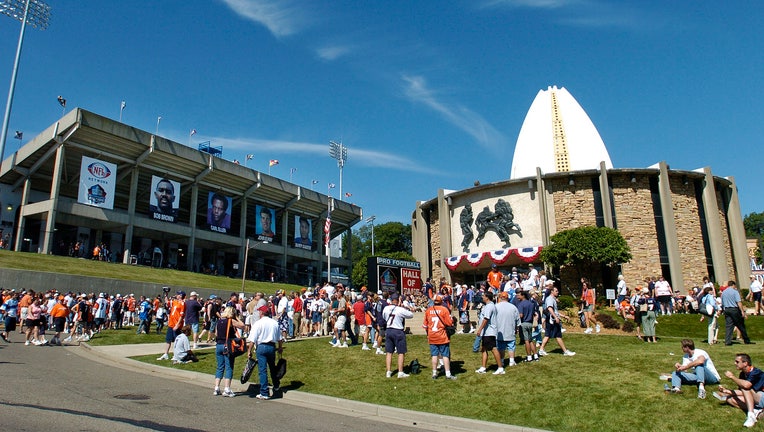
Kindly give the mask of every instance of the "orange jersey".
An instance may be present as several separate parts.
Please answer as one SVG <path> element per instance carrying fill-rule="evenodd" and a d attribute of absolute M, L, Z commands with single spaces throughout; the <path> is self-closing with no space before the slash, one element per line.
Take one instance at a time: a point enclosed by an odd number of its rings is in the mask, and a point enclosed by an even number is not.
<path fill-rule="evenodd" d="M 56 318 L 63 318 L 67 317 L 69 313 L 69 309 L 65 306 L 60 303 L 56 303 L 51 309 L 50 314 L 51 317 Z"/>
<path fill-rule="evenodd" d="M 501 286 L 501 282 L 503 278 L 503 274 L 499 271 L 498 270 L 494 271 L 493 270 L 488 273 L 487 280 L 489 284 L 490 285 L 498 290 Z"/>
<path fill-rule="evenodd" d="M 434 305 L 426 310 L 425 313 L 423 325 L 426 328 L 429 344 L 440 345 L 449 343 L 449 339 L 444 327 L 453 325 L 453 321 L 448 309 L 440 305 Z"/>
<path fill-rule="evenodd" d="M 185 307 L 183 300 L 177 300 L 173 299 L 170 303 L 170 307 L 168 323 L 168 327 L 173 328 L 182 327 L 183 323 L 183 315 Z"/>
<path fill-rule="evenodd" d="M 584 291 L 583 291 L 582 295 L 581 300 L 584 301 L 587 306 L 590 305 L 594 304 L 594 290 L 592 289 L 588 289 Z"/>

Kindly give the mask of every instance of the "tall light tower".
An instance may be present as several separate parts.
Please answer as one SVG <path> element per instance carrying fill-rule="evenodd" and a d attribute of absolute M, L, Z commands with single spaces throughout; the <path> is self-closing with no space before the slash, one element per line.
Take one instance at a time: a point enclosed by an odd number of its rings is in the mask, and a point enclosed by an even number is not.
<path fill-rule="evenodd" d="M 375 249 L 374 228 L 374 222 L 376 218 L 377 217 L 373 215 L 366 219 L 366 222 L 371 224 L 371 253 L 373 257 L 375 254 Z"/>
<path fill-rule="evenodd" d="M 340 177 L 339 178 L 339 197 L 342 202 L 343 196 L 342 192 L 343 188 L 343 171 L 344 165 L 347 159 L 347 148 L 341 143 L 337 143 L 333 141 L 330 141 L 329 154 L 332 158 L 336 159 L 338 163 Z"/>
<path fill-rule="evenodd" d="M 36 28 L 43 30 L 47 29 L 50 16 L 50 6 L 40 0 L 0 0 L 0 13 L 21 21 L 21 27 L 13 69 L 11 77 L 9 92 L 6 107 L 0 139 L 0 164 L 2 163 L 12 105 L 21 52 L 27 23 Z"/>

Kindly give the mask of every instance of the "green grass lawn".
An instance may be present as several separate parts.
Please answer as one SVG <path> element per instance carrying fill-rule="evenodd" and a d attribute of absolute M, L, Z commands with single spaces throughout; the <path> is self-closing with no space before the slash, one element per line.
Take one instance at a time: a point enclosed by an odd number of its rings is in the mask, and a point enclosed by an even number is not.
<path fill-rule="evenodd" d="M 220 276 L 211 276 L 198 273 L 168 269 L 160 269 L 143 266 L 124 265 L 120 263 L 110 263 L 85 259 L 30 253 L 8 251 L 0 249 L 0 267 L 15 269 L 99 277 L 106 275 L 110 278 L 124 280 L 190 287 L 202 287 L 225 292 L 241 292 L 242 279 Z M 256 282 L 247 280 L 244 290 L 249 293 L 260 291 L 272 293 L 279 289 L 289 291 L 301 288 L 295 285 L 278 283 L 262 282 Z"/>
<path fill-rule="evenodd" d="M 709 386 L 707 400 L 698 400 L 695 387 L 684 387 L 684 394 L 674 395 L 665 394 L 658 374 L 672 371 L 673 364 L 681 358 L 680 338 L 692 337 L 699 347 L 708 351 L 722 376 L 726 370 L 734 370 L 733 361 L 736 352 L 749 352 L 757 366 L 764 365 L 764 317 L 752 317 L 747 320 L 749 332 L 756 345 L 709 346 L 703 342 L 707 325 L 698 322 L 699 315 L 674 315 L 659 318 L 657 345 L 641 342 L 633 335 L 587 335 L 566 333 L 564 340 L 570 349 L 577 352 L 576 357 L 563 357 L 554 341 L 547 346 L 550 355 L 535 363 L 520 363 L 502 376 L 480 375 L 474 372 L 480 365 L 480 356 L 471 351 L 472 335 L 455 335 L 452 341 L 453 370 L 459 380 L 431 379 L 428 345 L 424 336 L 409 336 L 406 362 L 417 358 L 424 367 L 422 373 L 406 379 L 385 378 L 384 357 L 356 347 L 341 349 L 330 347 L 325 337 L 287 342 L 284 356 L 289 360 L 289 371 L 283 383 L 284 388 L 415 410 L 558 431 L 682 431 L 741 430 L 746 416 L 740 411 L 721 404 L 710 395 L 717 386 Z M 171 367 L 200 371 L 214 375 L 215 363 L 214 352 L 201 351 L 199 363 Z M 147 363 L 168 365 L 168 362 L 157 362 L 153 354 L 138 359 Z M 234 378 L 238 380 L 245 358 L 237 358 Z M 723 378 L 722 383 L 732 387 L 731 380 Z M 518 359 L 525 351 L 518 349 Z M 724 334 L 723 324 L 719 335 Z"/>

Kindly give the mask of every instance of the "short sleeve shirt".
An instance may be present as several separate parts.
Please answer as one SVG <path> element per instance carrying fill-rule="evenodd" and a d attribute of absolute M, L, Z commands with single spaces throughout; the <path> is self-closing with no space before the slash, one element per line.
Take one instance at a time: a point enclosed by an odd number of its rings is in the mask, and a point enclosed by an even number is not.
<path fill-rule="evenodd" d="M 481 336 L 497 336 L 496 309 L 495 303 L 490 302 L 485 304 L 481 311 L 481 323 L 483 319 L 487 319 L 488 321 Z"/>
<path fill-rule="evenodd" d="M 751 382 L 752 386 L 751 388 L 756 392 L 764 390 L 764 372 L 756 367 L 753 367 L 750 372 L 746 373 L 743 371 L 740 372 L 739 378 Z"/>

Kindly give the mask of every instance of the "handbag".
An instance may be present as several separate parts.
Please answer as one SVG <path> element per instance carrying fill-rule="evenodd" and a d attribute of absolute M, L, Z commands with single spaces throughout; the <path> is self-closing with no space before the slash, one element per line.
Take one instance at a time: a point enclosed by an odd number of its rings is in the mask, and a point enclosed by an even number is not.
<path fill-rule="evenodd" d="M 276 363 L 275 370 L 275 378 L 280 381 L 285 375 L 287 372 L 287 360 L 283 358 L 283 357 L 280 352 L 278 362 Z"/>
<path fill-rule="evenodd" d="M 250 378 L 254 370 L 257 365 L 257 361 L 256 358 L 249 358 L 243 369 L 242 374 L 240 380 L 241 384 L 245 384 Z"/>
<path fill-rule="evenodd" d="M 244 354 L 246 351 L 246 341 L 242 338 L 229 338 L 231 319 L 232 318 L 228 318 L 227 326 L 226 331 L 226 339 L 224 344 L 223 355 L 237 357 Z"/>

